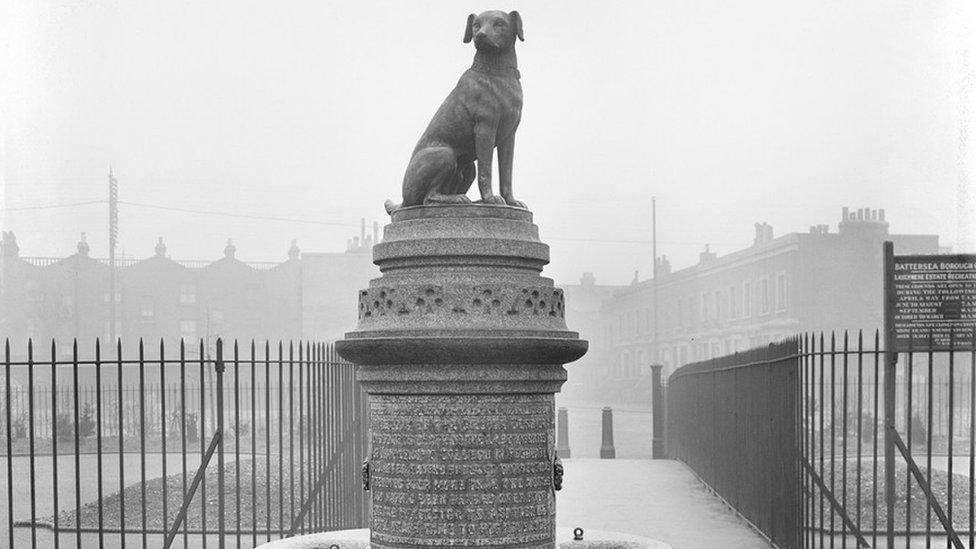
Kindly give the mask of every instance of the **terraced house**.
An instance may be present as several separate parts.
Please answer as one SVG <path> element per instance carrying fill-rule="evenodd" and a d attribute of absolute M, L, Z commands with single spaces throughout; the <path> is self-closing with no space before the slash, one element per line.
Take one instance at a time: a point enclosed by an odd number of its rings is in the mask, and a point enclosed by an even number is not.
<path fill-rule="evenodd" d="M 789 233 L 776 238 L 770 225 L 757 222 L 752 246 L 720 257 L 707 249 L 699 254 L 699 263 L 673 272 L 665 257 L 657 261 L 658 280 L 641 280 L 617 292 L 603 303 L 601 310 L 601 329 L 591 344 L 595 367 L 584 373 L 593 384 L 620 395 L 623 400 L 648 398 L 651 363 L 663 363 L 665 375 L 686 363 L 720 356 L 775 341 L 802 332 L 818 330 L 874 330 L 882 327 L 882 241 L 892 240 L 898 254 L 927 254 L 940 252 L 938 235 L 903 235 L 890 233 L 884 210 L 844 208 L 836 233 L 827 225 L 812 226 L 807 233 Z"/>

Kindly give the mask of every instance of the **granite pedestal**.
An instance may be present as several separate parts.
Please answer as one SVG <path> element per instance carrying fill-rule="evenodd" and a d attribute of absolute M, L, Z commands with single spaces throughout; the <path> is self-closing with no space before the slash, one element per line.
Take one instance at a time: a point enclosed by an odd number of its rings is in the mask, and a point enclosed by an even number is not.
<path fill-rule="evenodd" d="M 529 210 L 497 205 L 412 206 L 395 212 L 373 254 L 382 275 L 359 294 L 359 326 L 336 345 L 342 357 L 360 365 L 358 377 L 369 396 L 370 422 L 369 482 L 371 497 L 371 546 L 375 548 L 432 547 L 555 547 L 554 434 L 554 395 L 567 378 L 563 365 L 584 355 L 588 344 L 566 328 L 564 294 L 540 273 L 549 260 L 549 247 L 540 241 Z"/>

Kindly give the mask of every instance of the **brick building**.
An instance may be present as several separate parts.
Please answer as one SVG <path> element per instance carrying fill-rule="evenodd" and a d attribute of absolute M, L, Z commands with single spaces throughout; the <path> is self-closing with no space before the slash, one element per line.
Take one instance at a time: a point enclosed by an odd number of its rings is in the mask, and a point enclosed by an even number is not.
<path fill-rule="evenodd" d="M 110 268 L 107 260 L 92 258 L 83 234 L 76 253 L 66 258 L 21 257 L 14 233 L 4 232 L 0 253 L 0 338 L 9 338 L 16 354 L 23 354 L 28 337 L 46 348 L 54 338 L 62 355 L 69 354 L 74 337 L 88 351 L 96 337 L 106 341 L 111 333 L 111 299 L 115 299 L 115 333 L 127 346 L 141 338 L 154 348 L 162 338 L 175 353 L 179 340 L 204 341 L 211 347 L 218 337 L 248 341 L 313 339 L 319 341 L 335 339 L 354 327 L 357 316 L 357 291 L 379 273 L 371 263 L 371 237 L 355 238 L 345 253 L 301 253 L 294 241 L 288 250 L 287 259 L 279 263 L 242 262 L 236 258 L 236 246 L 229 239 L 220 259 L 213 261 L 182 261 L 170 259 L 161 237 L 153 255 L 143 260 L 117 260 L 115 295 L 110 295 Z M 189 354 L 198 355 L 196 344 Z"/>
<path fill-rule="evenodd" d="M 589 340 L 592 348 L 594 337 L 602 331 L 602 322 L 601 311 L 603 304 L 626 286 L 597 284 L 595 276 L 589 271 L 582 275 L 579 284 L 560 284 L 565 296 L 565 317 L 567 325 L 573 330 L 579 332 L 581 338 Z M 560 398 L 565 401 L 585 399 L 589 389 L 587 382 L 591 379 L 589 374 L 591 370 L 601 368 L 597 355 L 590 351 L 580 359 L 567 366 L 568 379 L 562 388 Z"/>
<path fill-rule="evenodd" d="M 938 235 L 891 235 L 883 210 L 858 209 L 855 213 L 844 208 L 837 232 L 831 232 L 827 225 L 812 226 L 808 233 L 790 233 L 776 238 L 769 224 L 757 224 L 753 246 L 720 257 L 706 248 L 696 265 L 672 272 L 666 257 L 658 260 L 656 290 L 653 280 L 636 281 L 603 303 L 601 329 L 590 345 L 597 367 L 586 370 L 584 382 L 601 395 L 614 395 L 621 400 L 646 400 L 649 396 L 650 364 L 657 362 L 665 365 L 665 375 L 686 363 L 732 353 L 806 331 L 862 329 L 872 331 L 882 327 L 882 241 L 892 240 L 898 254 L 939 254 Z"/>

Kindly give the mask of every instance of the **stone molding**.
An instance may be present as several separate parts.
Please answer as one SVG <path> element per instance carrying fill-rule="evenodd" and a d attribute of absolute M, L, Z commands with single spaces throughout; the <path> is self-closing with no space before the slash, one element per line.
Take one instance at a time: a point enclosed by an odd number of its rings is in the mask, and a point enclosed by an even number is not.
<path fill-rule="evenodd" d="M 500 284 L 486 285 L 458 285 L 454 286 L 428 285 L 400 287 L 380 286 L 360 291 L 359 310 L 360 329 L 368 328 L 368 320 L 383 316 L 432 315 L 439 317 L 455 315 L 493 315 L 498 316 L 541 315 L 561 319 L 565 318 L 563 290 L 553 287 L 537 286 L 517 288 L 507 287 Z"/>

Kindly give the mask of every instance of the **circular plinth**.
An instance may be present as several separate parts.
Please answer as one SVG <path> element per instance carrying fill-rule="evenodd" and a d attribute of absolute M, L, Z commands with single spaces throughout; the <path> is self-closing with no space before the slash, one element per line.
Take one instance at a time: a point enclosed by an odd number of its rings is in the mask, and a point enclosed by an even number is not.
<path fill-rule="evenodd" d="M 566 327 L 564 292 L 539 273 L 549 260 L 549 247 L 540 241 L 530 211 L 505 206 L 467 205 L 405 208 L 396 212 L 384 232 L 384 241 L 374 246 L 374 260 L 383 275 L 360 292 L 358 327 L 335 346 L 343 357 L 359 365 L 357 377 L 368 395 L 370 414 L 369 474 L 372 548 L 460 547 L 554 547 L 555 518 L 554 461 L 554 396 L 566 379 L 564 364 L 582 357 L 588 345 Z"/>

